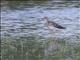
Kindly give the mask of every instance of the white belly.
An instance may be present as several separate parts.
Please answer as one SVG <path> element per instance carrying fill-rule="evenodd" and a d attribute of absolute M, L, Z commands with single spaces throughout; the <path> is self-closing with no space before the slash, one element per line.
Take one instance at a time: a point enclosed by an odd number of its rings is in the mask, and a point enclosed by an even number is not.
<path fill-rule="evenodd" d="M 55 32 L 59 30 L 60 29 L 58 29 L 53 26 L 48 26 L 49 29 Z"/>
<path fill-rule="evenodd" d="M 55 28 L 56 27 L 50 26 L 48 26 L 48 28 L 54 30 Z"/>

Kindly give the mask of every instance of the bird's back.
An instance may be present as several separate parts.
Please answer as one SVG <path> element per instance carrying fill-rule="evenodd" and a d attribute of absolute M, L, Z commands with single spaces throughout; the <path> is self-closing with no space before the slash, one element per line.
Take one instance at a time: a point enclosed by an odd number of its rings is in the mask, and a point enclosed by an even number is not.
<path fill-rule="evenodd" d="M 48 25 L 51 25 L 59 29 L 64 29 L 66 28 L 54 22 L 50 21 L 48 21 Z"/>

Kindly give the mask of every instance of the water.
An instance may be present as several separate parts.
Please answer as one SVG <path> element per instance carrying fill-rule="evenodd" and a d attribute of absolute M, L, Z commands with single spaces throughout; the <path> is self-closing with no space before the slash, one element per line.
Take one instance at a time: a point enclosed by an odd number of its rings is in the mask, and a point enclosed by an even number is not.
<path fill-rule="evenodd" d="M 2 51 L 5 52 L 6 48 L 9 53 L 9 49 L 12 53 L 12 54 L 8 55 L 10 54 L 7 55 L 7 51 L 5 54 L 3 53 L 2 54 L 3 60 L 8 59 L 9 60 L 11 57 L 13 60 L 17 59 L 16 60 L 21 58 L 21 59 L 25 58 L 24 60 L 28 59 L 27 57 L 31 60 L 31 57 L 34 60 L 35 60 L 34 56 L 39 56 L 38 57 L 38 59 L 36 60 L 40 60 L 40 57 L 42 60 L 42 57 L 45 59 L 49 58 L 49 54 L 47 55 L 44 54 L 47 54 L 45 53 L 43 54 L 42 50 L 43 51 L 47 51 L 48 54 L 50 52 L 54 52 L 52 56 L 51 54 L 50 60 L 56 59 L 60 60 L 58 59 L 64 60 L 63 56 L 61 55 L 67 56 L 69 57 L 64 59 L 69 60 L 67 59 L 71 60 L 72 57 L 72 60 L 76 57 L 73 56 L 78 53 L 75 53 L 74 50 L 80 52 L 79 46 L 80 46 L 80 16 L 80 3 L 78 2 L 62 2 L 46 1 L 27 1 L 29 2 L 25 1 L 20 2 L 14 1 L 9 1 L 2 5 L 1 10 L 1 34 L 3 45 L 2 44 L 2 48 L 3 46 Z M 43 19 L 46 15 L 49 19 L 50 20 L 55 22 L 65 27 L 67 28 L 63 30 L 53 31 L 55 32 L 50 31 L 46 25 L 44 20 Z M 62 43 L 54 41 L 52 43 L 52 40 L 54 39 L 54 40 L 59 39 L 59 41 L 65 40 L 69 41 L 70 45 L 74 47 L 74 49 L 72 47 L 71 49 L 69 45 L 67 45 L 67 46 Z M 50 43 L 49 41 L 47 46 L 46 43 L 47 45 L 46 40 L 44 44 L 44 38 L 45 40 L 46 38 L 50 38 L 51 39 L 51 42 Z M 58 51 L 57 53 L 53 51 L 55 47 L 55 51 L 57 48 L 57 47 L 62 49 L 59 49 L 59 53 Z M 32 55 L 29 57 L 29 56 L 26 55 L 30 52 L 31 52 L 30 54 L 33 54 L 33 57 Z M 37 55 L 35 51 L 42 52 Z M 37 39 L 39 42 L 39 40 L 43 41 L 42 43 L 37 42 Z M 26 46 L 30 47 L 31 48 L 27 51 L 26 49 L 28 48 Z M 48 47 L 42 48 L 42 47 L 44 45 Z M 70 44 L 75 42 L 76 44 L 75 46 L 74 44 Z M 78 45 L 79 45 L 78 48 L 77 47 L 75 48 L 76 45 Z M 8 56 L 8 58 L 7 58 L 4 56 L 6 54 L 6 56 Z M 56 55 L 53 57 L 53 56 L 55 53 Z M 73 52 L 72 53 L 71 51 L 73 50 Z M 59 56 L 57 55 L 62 54 Z M 46 55 L 44 57 L 43 55 L 44 55 Z M 58 58 L 55 57 L 58 56 Z M 36 38 L 33 37 L 35 36 Z M 33 49 L 38 49 L 36 50 Z M 22 56 L 19 55 L 24 55 Z M 15 41 L 16 39 L 16 43 Z M 14 48 L 14 52 L 13 50 Z M 77 49 L 78 49 L 79 49 L 78 51 Z M 34 51 L 35 53 L 33 53 Z M 71 53 L 69 53 L 70 51 Z M 15 56 L 16 58 L 14 58 Z M 19 56 L 20 58 L 18 58 Z M 52 38 L 53 37 L 53 39 L 52 39 Z M 6 43 L 8 44 L 5 44 Z M 54 43 L 56 44 L 53 44 Z M 10 47 L 11 46 L 13 47 Z M 68 48 L 70 49 L 67 49 Z M 49 49 L 49 52 L 48 51 Z M 17 54 L 17 57 L 16 56 Z M 76 56 L 77 58 L 77 55 Z"/>
<path fill-rule="evenodd" d="M 79 11 L 80 11 L 79 4 L 79 2 L 66 2 L 68 3 L 62 2 L 53 2 L 47 1 L 49 2 L 37 3 L 32 2 L 30 3 L 26 2 L 26 3 L 24 2 L 20 3 L 21 2 L 17 2 L 16 1 L 16 5 L 15 5 L 14 5 L 15 2 L 14 2 L 10 2 L 12 3 L 14 4 L 9 4 L 11 3 L 9 2 L 8 1 L 8 5 L 7 6 L 3 6 L 1 10 L 2 10 L 1 13 L 1 24 L 2 32 L 2 36 L 5 36 L 7 34 L 11 36 L 21 36 L 26 35 L 35 34 L 46 37 L 56 37 L 54 36 L 61 38 L 68 37 L 72 35 L 75 35 L 76 33 L 80 33 L 80 18 L 79 20 L 80 16 Z M 54 34 L 51 34 L 49 30 L 45 24 L 45 21 L 41 18 L 45 17 L 46 15 L 49 19 L 50 20 L 54 21 L 59 24 L 65 27 L 66 27 L 66 29 L 58 31 L 59 32 L 54 32 L 59 34 L 57 34 L 57 36 L 52 32 Z M 18 6 L 17 6 L 18 4 L 20 5 Z"/>

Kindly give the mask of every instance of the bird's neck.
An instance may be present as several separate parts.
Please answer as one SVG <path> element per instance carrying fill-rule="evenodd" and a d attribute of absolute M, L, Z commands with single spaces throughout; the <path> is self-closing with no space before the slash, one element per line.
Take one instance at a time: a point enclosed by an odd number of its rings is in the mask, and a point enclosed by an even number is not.
<path fill-rule="evenodd" d="M 50 21 L 47 19 L 49 18 L 44 19 L 46 20 L 46 22 Z"/>

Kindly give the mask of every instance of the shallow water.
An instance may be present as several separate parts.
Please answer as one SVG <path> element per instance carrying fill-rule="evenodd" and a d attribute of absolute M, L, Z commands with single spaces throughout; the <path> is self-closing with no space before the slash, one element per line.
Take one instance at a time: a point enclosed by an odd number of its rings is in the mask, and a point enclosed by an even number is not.
<path fill-rule="evenodd" d="M 1 6 L 1 38 L 2 36 L 1 45 L 1 59 L 4 60 L 54 60 L 80 60 L 80 42 L 80 12 L 80 3 L 78 2 L 63 2 L 45 1 L 21 1 L 23 2 L 17 1 L 10 1 L 8 2 L 4 2 Z M 67 28 L 63 30 L 56 30 L 56 28 L 52 31 L 48 29 L 48 27 L 46 25 L 46 21 L 43 19 L 46 15 L 50 21 L 53 21 Z"/>
<path fill-rule="evenodd" d="M 5 5 L 1 7 L 1 31 L 2 37 L 7 36 L 21 36 L 33 34 L 39 35 L 45 37 L 58 37 L 60 38 L 69 37 L 76 34 L 80 34 L 80 13 L 79 15 L 80 9 L 80 3 L 78 2 L 50 2 L 52 1 L 42 2 L 44 3 L 40 2 L 36 3 L 32 2 L 16 2 L 16 5 L 15 3 L 14 5 L 15 1 L 13 2 L 7 2 L 6 5 Z M 50 19 L 48 20 L 54 21 L 59 24 L 65 27 L 66 27 L 66 29 L 52 32 L 49 30 L 45 24 L 45 21 L 41 18 L 45 17 L 46 16 Z M 55 28 L 54 30 L 56 30 Z M 56 33 L 58 34 L 55 34 Z"/>

